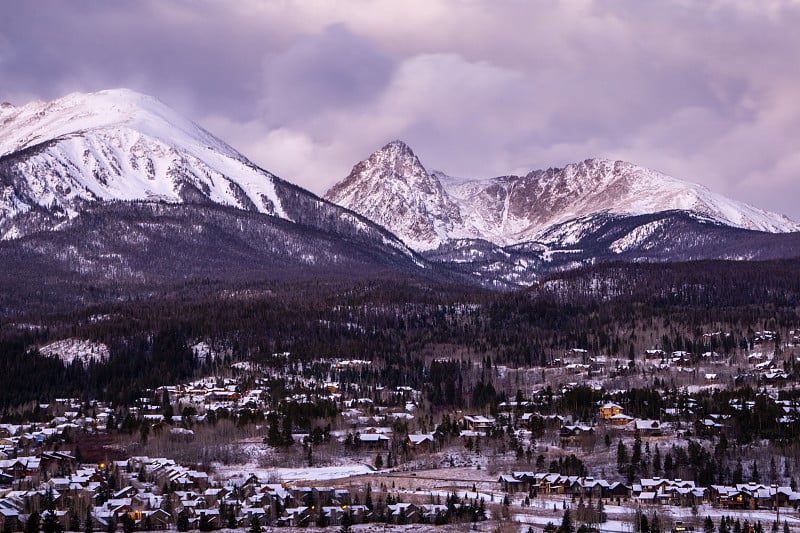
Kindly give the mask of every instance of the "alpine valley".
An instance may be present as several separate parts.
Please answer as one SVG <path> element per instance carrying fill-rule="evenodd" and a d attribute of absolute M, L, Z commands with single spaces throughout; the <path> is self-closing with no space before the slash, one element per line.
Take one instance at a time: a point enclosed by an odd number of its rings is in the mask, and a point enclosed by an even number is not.
<path fill-rule="evenodd" d="M 90 298 L 91 291 L 111 291 L 121 283 L 147 287 L 196 281 L 247 282 L 256 280 L 357 278 L 389 274 L 505 289 L 529 285 L 550 274 L 600 262 L 668 262 L 707 259 L 767 260 L 800 256 L 800 225 L 784 217 L 721 197 L 701 187 L 623 162 L 592 159 L 565 167 L 483 180 L 461 180 L 426 170 L 408 146 L 396 140 L 362 161 L 322 199 L 258 167 L 220 140 L 151 97 L 123 89 L 70 95 L 50 102 L 0 106 L 0 283 L 6 296 L 5 312 L 36 294 L 42 299 L 58 286 L 64 298 Z"/>

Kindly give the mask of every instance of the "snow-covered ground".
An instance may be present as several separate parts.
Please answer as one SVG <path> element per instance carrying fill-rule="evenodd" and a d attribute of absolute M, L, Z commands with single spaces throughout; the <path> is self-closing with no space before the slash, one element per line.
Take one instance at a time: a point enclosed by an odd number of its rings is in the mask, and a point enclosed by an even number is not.
<path fill-rule="evenodd" d="M 108 346 L 102 343 L 93 341 L 75 338 L 69 338 L 50 343 L 39 348 L 40 353 L 45 356 L 60 358 L 64 363 L 68 364 L 77 359 L 86 362 L 93 360 L 100 362 L 108 360 L 110 354 Z"/>
<path fill-rule="evenodd" d="M 213 465 L 215 477 L 222 482 L 231 481 L 236 482 L 252 475 L 271 482 L 305 482 L 327 481 L 369 474 L 375 471 L 372 467 L 356 458 L 341 457 L 335 458 L 328 462 L 334 463 L 318 466 L 278 466 L 283 459 L 273 450 L 262 444 L 258 437 L 241 441 L 237 444 L 250 459 L 245 463 L 225 465 L 217 463 Z"/>

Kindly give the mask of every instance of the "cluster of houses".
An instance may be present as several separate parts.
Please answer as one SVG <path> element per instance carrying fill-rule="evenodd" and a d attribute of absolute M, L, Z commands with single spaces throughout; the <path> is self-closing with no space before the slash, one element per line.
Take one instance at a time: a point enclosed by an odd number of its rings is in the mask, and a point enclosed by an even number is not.
<path fill-rule="evenodd" d="M 640 480 L 631 486 L 627 486 L 621 482 L 612 482 L 592 477 L 570 476 L 547 472 L 531 472 L 527 471 L 500 475 L 498 482 L 502 491 L 511 494 L 525 494 L 531 497 L 542 495 L 562 495 L 568 497 L 596 499 L 631 499 L 639 504 L 654 505 L 671 505 L 688 507 L 709 503 L 717 507 L 727 509 L 773 509 L 777 507 L 797 507 L 800 503 L 800 493 L 787 486 L 766 485 L 752 482 L 733 486 L 713 485 L 707 487 L 697 486 L 694 481 L 654 477 Z"/>
<path fill-rule="evenodd" d="M 256 518 L 260 524 L 279 526 L 340 525 L 346 514 L 352 524 L 380 520 L 391 523 L 440 522 L 448 507 L 440 504 L 421 504 L 383 501 L 376 496 L 377 504 L 373 505 L 371 497 L 360 503 L 358 495 L 347 490 L 324 486 L 287 486 L 250 475 L 236 483 L 228 481 L 224 484 L 213 482 L 206 473 L 190 469 L 165 458 L 133 457 L 128 460 L 89 467 L 78 466 L 71 455 L 53 452 L 39 457 L 21 457 L 0 462 L 4 483 L 0 484 L 0 528 L 4 531 L 21 531 L 31 514 L 45 512 L 46 500 L 53 504 L 48 508 L 66 530 L 77 521 L 84 527 L 88 515 L 95 530 L 108 530 L 122 523 L 126 516 L 139 530 L 160 530 L 172 528 L 182 520 L 184 528 L 209 530 L 227 527 L 249 527 Z"/>

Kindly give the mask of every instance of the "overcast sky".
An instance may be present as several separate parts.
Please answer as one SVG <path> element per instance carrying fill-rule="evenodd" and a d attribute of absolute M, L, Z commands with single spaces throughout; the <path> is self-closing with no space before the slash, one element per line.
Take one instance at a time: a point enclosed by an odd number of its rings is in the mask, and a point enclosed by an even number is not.
<path fill-rule="evenodd" d="M 800 219 L 800 3 L 793 0 L 657 0 L 481 1 L 459 0 L 155 1 L 104 2 L 55 0 L 0 2 L 0 100 L 20 105 L 35 99 L 50 99 L 72 92 L 127 87 L 153 95 L 214 133 L 264 168 L 320 194 L 348 174 L 353 165 L 390 140 L 401 139 L 410 144 L 426 167 L 465 177 L 488 177 L 562 165 L 595 156 L 622 159 L 708 186 L 713 191 Z"/>

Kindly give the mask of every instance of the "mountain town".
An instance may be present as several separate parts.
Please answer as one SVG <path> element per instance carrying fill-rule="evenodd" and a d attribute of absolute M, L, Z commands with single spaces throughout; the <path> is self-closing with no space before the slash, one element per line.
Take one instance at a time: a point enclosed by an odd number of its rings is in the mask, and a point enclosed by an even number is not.
<path fill-rule="evenodd" d="M 0 533 L 275 532 L 354 533 L 795 533 L 800 527 L 800 208 L 798 194 L 800 2 L 795 0 L 639 1 L 336 0 L 7 1 L 0 3 Z"/>
<path fill-rule="evenodd" d="M 32 531 L 35 523 L 47 531 L 176 530 L 287 527 L 353 527 L 359 524 L 470 524 L 495 529 L 518 523 L 552 532 L 571 519 L 581 530 L 626 531 L 622 523 L 635 523 L 638 531 L 682 530 L 792 530 L 800 525 L 794 446 L 800 426 L 800 409 L 795 392 L 800 372 L 796 352 L 800 347 L 800 330 L 789 330 L 783 338 L 777 331 L 757 331 L 740 351 L 696 353 L 650 349 L 632 359 L 593 357 L 587 349 L 572 348 L 540 370 L 474 362 L 490 390 L 472 389 L 471 404 L 454 409 L 433 409 L 437 394 L 460 394 L 436 382 L 466 362 L 433 360 L 424 387 L 388 386 L 372 379 L 372 361 L 335 359 L 295 365 L 289 353 L 272 354 L 267 366 L 243 362 L 218 366 L 221 375 L 155 388 L 126 408 L 97 400 L 58 398 L 0 426 L 0 514 L 4 531 Z M 66 361 L 87 361 L 104 351 L 87 343 L 61 343 L 40 349 Z M 611 389 L 620 375 L 653 375 L 654 388 Z M 495 393 L 533 372 L 535 384 L 507 398 Z M 193 346 L 193 357 L 210 360 L 224 357 L 206 343 Z M 703 336 L 712 346 L 723 347 L 726 333 L 714 332 Z M 769 454 L 749 454 L 753 449 L 770 449 Z M 285 388 L 275 396 L 277 381 Z"/>

